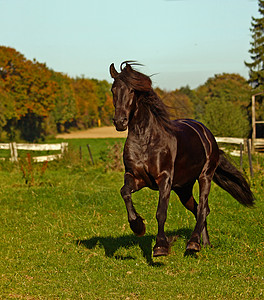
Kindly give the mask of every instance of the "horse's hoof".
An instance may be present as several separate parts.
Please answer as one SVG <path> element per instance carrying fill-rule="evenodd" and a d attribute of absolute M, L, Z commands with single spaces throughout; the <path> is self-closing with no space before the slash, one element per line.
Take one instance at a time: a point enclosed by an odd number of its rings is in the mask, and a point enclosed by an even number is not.
<path fill-rule="evenodd" d="M 166 238 L 165 240 L 158 240 L 155 245 L 153 249 L 153 257 L 163 256 L 167 256 L 168 255 L 170 251 L 170 247 L 171 245 L 167 237 Z"/>
<path fill-rule="evenodd" d="M 153 252 L 153 257 L 163 256 L 167 256 L 169 253 L 169 248 L 165 247 L 161 247 L 163 246 L 159 247 L 154 247 Z"/>
<path fill-rule="evenodd" d="M 186 250 L 189 251 L 199 252 L 201 249 L 201 247 L 199 243 L 195 242 L 188 242 L 187 245 Z"/>
<path fill-rule="evenodd" d="M 142 217 L 138 216 L 137 217 L 136 219 L 131 221 L 130 223 L 130 227 L 136 236 L 140 236 L 138 237 L 144 236 L 144 235 L 146 231 L 146 227 L 143 221 Z"/>

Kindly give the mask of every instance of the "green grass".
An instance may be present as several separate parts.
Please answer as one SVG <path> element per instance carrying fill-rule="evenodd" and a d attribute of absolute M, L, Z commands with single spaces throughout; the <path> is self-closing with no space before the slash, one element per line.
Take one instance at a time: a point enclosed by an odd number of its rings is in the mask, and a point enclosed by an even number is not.
<path fill-rule="evenodd" d="M 77 150 L 80 145 L 84 147 L 89 143 L 96 161 L 96 166 L 91 166 L 87 155 L 82 162 L 78 161 L 78 152 L 72 160 L 50 163 L 43 176 L 38 176 L 41 165 L 33 165 L 35 179 L 32 185 L 26 184 L 19 167 L 6 163 L 0 163 L 0 207 L 1 211 L 0 224 L 0 299 L 193 299 L 262 299 L 264 295 L 264 241 L 263 162 L 262 158 L 254 159 L 257 173 L 252 185 L 258 201 L 254 210 L 242 206 L 216 185 L 212 186 L 209 203 L 211 212 L 208 218 L 208 227 L 213 249 L 203 249 L 199 254 L 191 256 L 185 254 L 185 245 L 195 225 L 194 218 L 180 203 L 177 197 L 172 193 L 169 207 L 166 228 L 168 235 L 179 235 L 168 256 L 153 259 L 152 254 L 157 228 L 155 217 L 158 193 L 145 189 L 133 195 L 134 203 L 138 211 L 145 219 L 147 229 L 145 237 L 138 238 L 133 235 L 128 225 L 126 211 L 119 191 L 123 183 L 123 173 L 115 171 L 106 172 L 100 157 L 115 140 L 71 140 L 71 148 Z M 195 186 L 196 199 L 199 191 Z"/>

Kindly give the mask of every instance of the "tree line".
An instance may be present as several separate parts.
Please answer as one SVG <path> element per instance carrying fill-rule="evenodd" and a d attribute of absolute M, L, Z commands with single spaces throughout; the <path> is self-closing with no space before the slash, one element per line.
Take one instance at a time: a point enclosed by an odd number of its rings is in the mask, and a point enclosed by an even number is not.
<path fill-rule="evenodd" d="M 12 140 L 22 139 L 30 142 L 44 140 L 46 136 L 73 129 L 84 129 L 96 126 L 112 124 L 112 118 L 115 111 L 112 103 L 111 84 L 105 80 L 90 79 L 82 77 L 72 78 L 65 74 L 53 71 L 44 64 L 36 61 L 27 60 L 22 54 L 12 48 L 0 46 L 0 138 Z M 157 93 L 166 104 L 170 107 L 173 118 L 194 118 L 203 122 L 218 136 L 227 136 L 248 137 L 250 129 L 250 100 L 251 88 L 245 79 L 237 74 L 219 74 L 207 80 L 204 84 L 193 90 L 188 86 L 172 91 L 166 91 L 159 88 L 155 89 Z"/>
<path fill-rule="evenodd" d="M 80 129 L 95 126 L 100 122 L 108 126 L 111 122 L 113 111 L 110 88 L 110 83 L 104 80 L 87 79 L 83 77 L 71 78 L 65 74 L 53 71 L 44 64 L 40 63 L 35 60 L 31 61 L 26 59 L 22 54 L 12 48 L 1 46 L 0 49 L 0 132 L 1 136 L 5 135 L 11 140 L 20 138 L 29 141 L 34 141 L 43 139 L 48 135 L 67 130 L 72 127 Z"/>

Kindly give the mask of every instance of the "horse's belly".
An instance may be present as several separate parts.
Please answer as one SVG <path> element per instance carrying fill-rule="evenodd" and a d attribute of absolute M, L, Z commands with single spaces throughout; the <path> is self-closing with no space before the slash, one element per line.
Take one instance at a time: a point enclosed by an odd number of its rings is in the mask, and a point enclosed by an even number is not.
<path fill-rule="evenodd" d="M 197 179 L 201 173 L 202 169 L 202 167 L 196 167 L 192 166 L 192 168 L 186 169 L 188 168 L 184 168 L 176 169 L 174 174 L 172 187 L 181 187 L 193 182 Z"/>
<path fill-rule="evenodd" d="M 176 157 L 174 168 L 174 171 L 173 182 L 172 186 L 179 187 L 183 186 L 194 181 L 198 178 L 201 173 L 205 163 L 206 159 L 203 151 L 200 152 L 202 153 L 197 153 L 197 152 L 192 155 L 186 156 L 187 157 L 182 156 L 182 157 L 179 161 Z"/>

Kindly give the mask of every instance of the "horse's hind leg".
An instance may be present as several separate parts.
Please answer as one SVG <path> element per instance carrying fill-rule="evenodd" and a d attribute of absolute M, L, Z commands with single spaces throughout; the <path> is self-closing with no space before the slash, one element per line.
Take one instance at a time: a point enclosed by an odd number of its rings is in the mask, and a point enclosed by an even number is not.
<path fill-rule="evenodd" d="M 209 206 L 208 203 L 208 198 L 210 190 L 211 184 L 212 176 L 208 174 L 209 170 L 207 170 L 208 172 L 205 172 L 201 174 L 198 180 L 199 182 L 200 192 L 199 203 L 197 207 L 197 220 L 195 228 L 192 234 L 190 239 L 187 244 L 187 250 L 196 251 L 200 251 L 201 247 L 200 246 L 200 242 L 201 234 L 204 230 L 205 233 L 203 234 L 205 239 L 204 243 L 210 244 L 208 235 L 206 226 L 207 228 L 206 218 L 210 212 Z"/>
<path fill-rule="evenodd" d="M 174 190 L 177 194 L 179 197 L 181 202 L 187 209 L 193 213 L 197 221 L 197 209 L 198 205 L 196 201 L 193 196 L 192 189 L 193 191 L 193 184 L 190 185 L 183 188 L 174 189 Z M 205 246 L 210 245 L 210 242 L 208 233 L 207 228 L 207 224 L 205 220 L 205 223 L 203 231 L 202 230 L 203 244 Z"/>
<path fill-rule="evenodd" d="M 143 221 L 143 219 L 136 211 L 133 205 L 131 193 L 136 191 L 143 187 L 142 186 L 140 187 L 133 175 L 129 173 L 125 173 L 125 183 L 123 187 L 121 189 L 121 195 L 124 200 L 126 207 L 128 216 L 128 220 L 130 224 L 130 227 L 134 233 L 138 236 L 142 236 L 145 234 L 146 228 L 145 230 L 145 225 Z"/>

